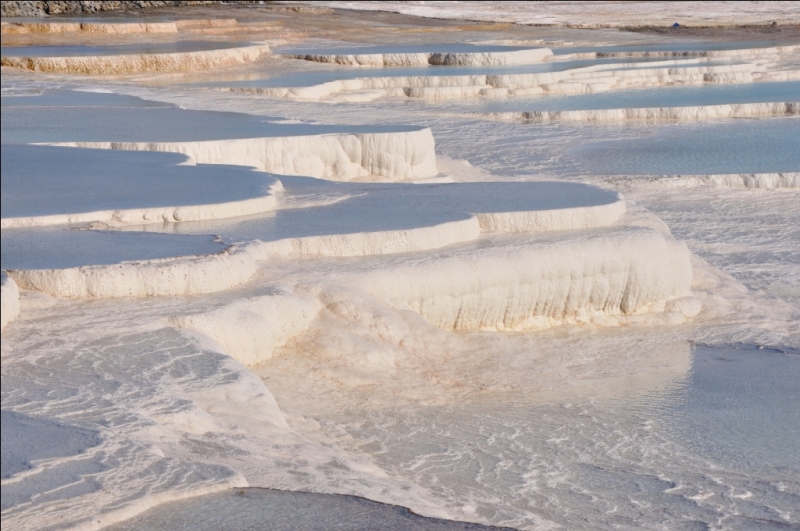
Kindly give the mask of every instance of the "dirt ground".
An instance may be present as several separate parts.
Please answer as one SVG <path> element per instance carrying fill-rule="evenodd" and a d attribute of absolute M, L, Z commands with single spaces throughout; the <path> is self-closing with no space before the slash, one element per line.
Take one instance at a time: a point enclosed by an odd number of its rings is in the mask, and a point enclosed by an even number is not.
<path fill-rule="evenodd" d="M 664 28 L 660 27 L 631 28 L 626 30 L 637 33 L 646 33 L 672 36 L 677 37 L 689 37 L 707 39 L 734 40 L 794 39 L 800 39 L 800 24 L 796 25 L 756 26 L 716 27 L 701 28 L 697 27 Z"/>
<path fill-rule="evenodd" d="M 650 43 L 680 40 L 800 40 L 800 25 L 671 28 L 642 26 L 619 29 L 607 28 L 590 29 L 566 27 L 435 19 L 380 11 L 357 11 L 324 7 L 265 4 L 261 5 L 215 5 L 155 8 L 130 12 L 105 12 L 91 15 L 93 19 L 106 19 L 110 22 L 121 21 L 149 21 L 236 18 L 237 25 L 230 27 L 201 27 L 170 34 L 147 33 L 147 42 L 167 42 L 177 40 L 267 41 L 271 43 L 305 42 L 309 39 L 369 43 L 413 44 L 420 41 L 423 34 L 425 42 L 478 41 L 495 39 L 502 35 L 503 39 L 520 41 L 555 40 L 567 45 L 618 43 Z M 78 44 L 110 45 L 139 42 L 143 36 L 135 34 L 110 34 L 77 32 L 49 33 L 32 32 L 10 33 L 3 29 L 2 46 Z M 53 16 L 44 18 L 42 22 L 72 22 L 81 17 Z"/>

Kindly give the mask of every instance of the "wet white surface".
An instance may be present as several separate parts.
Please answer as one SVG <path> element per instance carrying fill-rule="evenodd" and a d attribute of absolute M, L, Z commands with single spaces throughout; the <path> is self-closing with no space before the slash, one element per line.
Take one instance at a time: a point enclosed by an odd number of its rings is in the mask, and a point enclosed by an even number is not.
<path fill-rule="evenodd" d="M 791 521 L 799 499 L 797 438 L 800 422 L 795 405 L 800 362 L 797 353 L 730 347 L 686 346 L 672 357 L 662 354 L 662 370 L 619 379 L 587 381 L 572 390 L 530 394 L 521 390 L 499 400 L 486 395 L 448 406 L 370 406 L 365 389 L 363 402 L 352 402 L 345 410 L 318 416 L 321 427 L 333 438 L 373 457 L 392 473 L 419 483 L 432 485 L 436 494 L 448 500 L 449 507 L 474 507 L 482 522 L 536 530 L 539 517 L 568 528 L 580 528 L 591 522 L 592 529 L 681 529 L 714 524 L 723 529 L 781 529 Z M 668 371 L 666 364 L 677 359 L 681 363 Z"/>
<path fill-rule="evenodd" d="M 486 122 L 447 112 L 444 107 L 390 101 L 338 104 L 302 103 L 167 85 L 147 87 L 119 81 L 83 82 L 86 89 L 110 89 L 186 108 L 141 107 L 132 97 L 81 93 L 68 103 L 57 93 L 3 99 L 3 142 L 82 138 L 142 140 L 212 139 L 268 133 L 296 119 L 298 135 L 319 123 L 378 127 L 431 127 L 442 168 L 453 181 L 485 181 L 467 184 L 336 184 L 299 177 L 284 178 L 291 209 L 258 219 L 151 227 L 155 232 L 64 231 L 30 249 L 3 229 L 3 269 L 10 243 L 33 260 L 49 247 L 66 261 L 83 237 L 111 264 L 143 249 L 159 257 L 200 244 L 219 249 L 210 234 L 229 239 L 292 237 L 407 227 L 460 218 L 473 210 L 552 206 L 555 189 L 566 206 L 602 203 L 622 191 L 630 207 L 624 226 L 530 235 L 486 233 L 466 244 L 391 255 L 262 260 L 249 280 L 215 294 L 71 301 L 22 290 L 20 317 L 3 328 L 3 410 L 68 430 L 75 426 L 97 435 L 98 445 L 72 444 L 71 434 L 49 464 L 54 474 L 4 480 L 4 525 L 57 529 L 65 523 L 109 525 L 142 512 L 141 520 L 173 529 L 196 529 L 219 520 L 251 529 L 269 518 L 267 502 L 244 486 L 353 495 L 410 508 L 418 514 L 524 529 L 580 528 L 617 529 L 783 529 L 798 526 L 797 397 L 798 242 L 796 189 L 653 187 L 660 175 L 797 171 L 795 119 L 724 120 L 698 124 L 521 124 Z M 594 321 L 577 311 L 559 323 L 539 322 L 537 331 L 512 332 L 494 323 L 511 322 L 526 308 L 497 280 L 553 271 L 537 280 L 542 308 L 592 298 L 581 286 L 601 286 L 623 259 L 651 265 L 641 271 L 664 271 L 679 253 L 657 256 L 653 249 L 671 249 L 664 225 L 640 207 L 655 213 L 691 252 L 691 298 L 677 298 L 670 308 L 703 307 L 697 317 L 676 319 L 680 311 L 635 314 L 622 321 Z M 292 502 L 273 506 L 279 521 L 292 523 L 298 507 L 316 523 L 349 506 L 299 494 L 279 494 Z M 4 72 L 2 85 L 21 94 L 65 86 L 58 80 Z M 435 327 L 437 316 L 488 324 L 485 330 L 451 332 Z M 559 277 L 571 263 L 600 264 L 597 275 Z M 371 526 L 388 509 L 353 499 Z M 6 104 L 36 98 L 52 98 L 44 105 Z M 39 466 L 37 456 L 15 456 L 15 462 Z M 662 285 L 637 279 L 629 290 Z M 235 347 L 252 349 L 246 365 Z M 80 113 L 96 97 L 101 109 Z"/>

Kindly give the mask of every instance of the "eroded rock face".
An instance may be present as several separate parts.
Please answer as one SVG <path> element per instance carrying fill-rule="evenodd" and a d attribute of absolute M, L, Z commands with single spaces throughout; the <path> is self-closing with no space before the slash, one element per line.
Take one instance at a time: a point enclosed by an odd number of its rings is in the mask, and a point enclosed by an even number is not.
<path fill-rule="evenodd" d="M 1 13 L 3 17 L 40 17 L 50 15 L 95 13 L 105 11 L 133 10 L 156 7 L 172 7 L 221 3 L 213 1 L 97 1 L 80 0 L 82 1 L 6 1 L 2 2 Z M 246 1 L 238 1 L 234 3 L 254 3 Z"/>
<path fill-rule="evenodd" d="M 44 1 L 10 1 L 0 3 L 0 14 L 4 17 L 38 17 L 46 15 L 43 8 Z"/>
<path fill-rule="evenodd" d="M 19 299 L 19 292 L 16 284 L 4 271 L 0 273 L 0 301 L 2 308 L 0 315 L 0 329 L 4 328 L 10 322 L 16 319 L 20 312 Z"/>

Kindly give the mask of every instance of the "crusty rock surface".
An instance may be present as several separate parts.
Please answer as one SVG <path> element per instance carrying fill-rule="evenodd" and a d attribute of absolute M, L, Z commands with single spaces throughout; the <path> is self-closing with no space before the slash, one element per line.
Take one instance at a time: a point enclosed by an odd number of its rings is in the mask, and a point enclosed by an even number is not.
<path fill-rule="evenodd" d="M 173 7 L 221 3 L 217 1 L 179 1 L 175 0 L 169 1 L 100 1 L 80 0 L 78 1 L 3 1 L 0 5 L 0 14 L 4 17 L 41 17 L 49 15 L 74 15 L 100 12 L 105 11 L 134 10 L 156 7 Z M 234 3 L 256 3 L 241 0 Z"/>

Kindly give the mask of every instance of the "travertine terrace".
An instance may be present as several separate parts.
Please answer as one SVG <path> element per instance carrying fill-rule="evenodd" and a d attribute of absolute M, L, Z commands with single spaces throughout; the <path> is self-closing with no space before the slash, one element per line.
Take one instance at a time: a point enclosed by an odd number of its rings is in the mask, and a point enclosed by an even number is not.
<path fill-rule="evenodd" d="M 376 529 L 390 521 L 414 529 L 592 529 L 791 528 L 798 526 L 797 394 L 800 304 L 800 144 L 800 10 L 791 2 L 699 3 L 678 9 L 667 3 L 429 3 L 253 2 L 140 9 L 133 12 L 2 20 L 2 296 L 3 527 L 11 529 L 291 529 L 301 523 Z"/>

